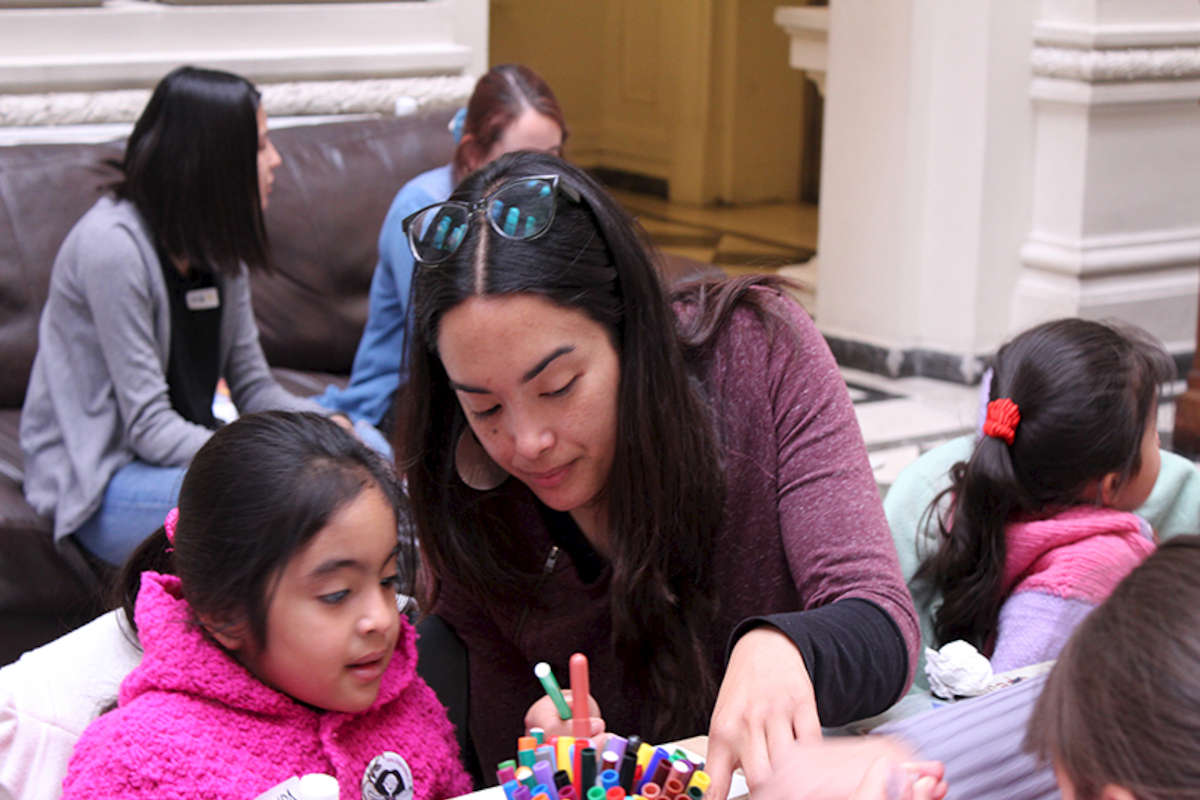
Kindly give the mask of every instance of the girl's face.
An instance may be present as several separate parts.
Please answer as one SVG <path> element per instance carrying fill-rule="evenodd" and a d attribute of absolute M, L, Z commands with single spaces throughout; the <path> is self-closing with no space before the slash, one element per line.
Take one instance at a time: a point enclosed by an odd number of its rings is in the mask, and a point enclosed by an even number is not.
<path fill-rule="evenodd" d="M 1157 421 L 1157 412 L 1152 411 L 1146 425 L 1141 442 L 1140 451 L 1140 469 L 1120 483 L 1106 500 L 1105 505 L 1123 511 L 1132 511 L 1144 504 L 1150 495 L 1157 480 L 1161 466 L 1160 441 L 1156 425 Z"/>
<path fill-rule="evenodd" d="M 376 484 L 365 486 L 356 498 L 340 509 L 303 549 L 296 553 L 283 569 L 268 608 L 265 647 L 257 648 L 247 638 L 225 633 L 213 633 L 260 681 L 310 706 L 338 712 L 360 712 L 370 707 L 377 697 L 383 675 L 394 652 L 399 633 L 396 569 L 397 525 L 392 508 Z"/>
<path fill-rule="evenodd" d="M 437 335 L 438 353 L 471 427 L 490 456 L 505 470 L 527 485 L 543 503 L 556 510 L 569 512 L 595 546 L 602 545 L 606 505 L 603 501 L 615 450 L 620 369 L 618 355 L 605 328 L 578 309 L 561 307 L 535 294 L 471 297 L 443 315 Z"/>
<path fill-rule="evenodd" d="M 271 141 L 268 131 L 267 116 L 264 108 L 260 106 L 257 110 L 258 142 L 258 150 L 257 163 L 260 199 L 264 211 L 268 205 L 268 197 L 272 190 L 274 170 L 281 164 L 281 157 Z"/>

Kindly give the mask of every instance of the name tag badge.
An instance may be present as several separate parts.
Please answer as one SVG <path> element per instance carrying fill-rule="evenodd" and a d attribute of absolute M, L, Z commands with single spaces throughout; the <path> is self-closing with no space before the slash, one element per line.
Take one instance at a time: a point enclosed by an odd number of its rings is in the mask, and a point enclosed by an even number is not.
<path fill-rule="evenodd" d="M 220 306 L 220 302 L 219 293 L 217 287 L 210 287 L 206 288 L 191 290 L 186 293 L 185 298 L 187 308 L 192 311 L 200 311 L 216 309 Z"/>

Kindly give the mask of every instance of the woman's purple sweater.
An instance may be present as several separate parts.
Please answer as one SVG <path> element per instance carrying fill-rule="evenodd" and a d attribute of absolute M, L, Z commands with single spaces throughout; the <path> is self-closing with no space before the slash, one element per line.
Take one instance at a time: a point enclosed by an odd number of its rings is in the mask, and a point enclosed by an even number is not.
<path fill-rule="evenodd" d="M 720 335 L 704 376 L 708 399 L 719 422 L 727 486 L 724 522 L 715 542 L 712 572 L 719 608 L 709 627 L 700 633 L 720 677 L 733 639 L 752 624 L 776 624 L 798 644 L 814 684 L 822 724 L 835 725 L 880 712 L 902 695 L 911 681 L 919 640 L 917 617 L 904 581 L 848 392 L 826 344 L 805 312 L 793 301 L 777 295 L 766 303 L 782 322 L 769 330 L 752 310 L 740 308 Z M 653 700 L 625 678 L 611 642 L 610 569 L 604 562 L 590 582 L 581 577 L 567 547 L 558 549 L 532 494 L 514 479 L 502 491 L 508 495 L 505 505 L 518 521 L 531 563 L 550 565 L 536 600 L 520 608 L 470 596 L 450 575 L 444 575 L 436 612 L 455 629 L 468 648 L 470 677 L 470 730 L 486 776 L 500 759 L 513 757 L 527 708 L 544 693 L 533 673 L 533 664 L 546 660 L 565 681 L 570 654 L 581 651 L 590 658 L 592 691 L 610 730 L 623 734 L 646 732 Z M 705 731 L 668 731 L 672 738 Z"/>

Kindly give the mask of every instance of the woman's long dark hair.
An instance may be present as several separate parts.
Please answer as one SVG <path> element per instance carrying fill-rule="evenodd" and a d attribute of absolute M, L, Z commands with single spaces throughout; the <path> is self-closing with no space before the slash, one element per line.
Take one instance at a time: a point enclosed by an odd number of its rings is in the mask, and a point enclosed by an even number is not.
<path fill-rule="evenodd" d="M 350 433 L 320 414 L 276 411 L 247 415 L 218 430 L 197 453 L 185 476 L 179 498 L 179 516 L 173 545 L 161 527 L 133 553 L 120 575 L 117 599 L 131 624 L 142 573 L 147 570 L 179 575 L 184 596 L 198 618 L 244 623 L 257 647 L 265 645 L 267 613 L 275 584 L 287 562 L 319 532 L 337 512 L 369 486 L 378 486 L 395 512 L 398 523 L 407 520 L 406 506 L 392 467 Z M 410 593 L 415 559 L 408 536 L 401 536 L 398 575 L 409 584 L 401 590 Z"/>
<path fill-rule="evenodd" d="M 554 121 L 562 131 L 564 142 L 568 133 L 563 112 L 553 91 L 537 73 L 523 64 L 501 64 L 493 67 L 478 80 L 469 101 L 463 127 L 463 136 L 452 160 L 455 182 L 461 181 L 472 169 L 481 165 L 503 133 L 529 108 Z"/>
<path fill-rule="evenodd" d="M 1028 728 L 1026 747 L 1057 767 L 1071 781 L 1080 800 L 1099 798 L 1106 784 L 1127 788 L 1138 800 L 1178 800 L 1200 796 L 1200 536 L 1188 535 L 1171 538 L 1117 586 L 1114 593 L 1080 624 L 1060 654 L 1034 709 Z"/>
<path fill-rule="evenodd" d="M 227 274 L 237 275 L 243 262 L 250 269 L 266 268 L 270 260 L 260 195 L 257 160 L 259 145 L 257 111 L 260 104 L 259 92 L 245 79 L 229 73 L 186 66 L 174 70 L 160 81 L 130 135 L 121 166 L 125 179 L 113 188 L 117 197 L 131 201 L 147 224 L 156 242 L 168 255 Z"/>
<path fill-rule="evenodd" d="M 915 577 L 941 593 L 944 601 L 934 615 L 934 633 L 939 644 L 963 638 L 983 651 L 990 649 L 1004 598 L 1002 583 L 1006 556 L 1005 525 L 1015 519 L 1050 515 L 1070 505 L 1093 501 L 1098 481 L 1112 472 L 1127 480 L 1141 467 L 1140 445 L 1155 406 L 1159 385 L 1173 376 L 1175 366 L 1161 344 L 1140 329 L 1072 318 L 1045 323 L 1022 333 L 1000 349 L 995 358 L 989 399 L 1010 398 L 1019 408 L 1020 418 L 1011 447 L 1002 438 L 981 437 L 968 461 L 953 466 L 951 487 L 934 501 L 929 513 L 935 515 L 945 496 L 951 497 L 949 510 L 938 518 L 939 542 L 936 551 L 923 562 Z"/>
<path fill-rule="evenodd" d="M 396 449 L 408 483 L 424 559 L 432 579 L 423 608 L 431 608 L 440 576 L 450 574 L 482 603 L 531 601 L 543 554 L 531 555 L 505 513 L 501 492 L 478 494 L 456 478 L 453 446 L 468 425 L 436 351 L 438 326 L 443 314 L 473 296 L 530 293 L 568 309 L 580 309 L 609 332 L 618 353 L 621 372 L 615 457 L 607 486 L 614 647 L 630 678 L 657 699 L 659 716 L 654 725 L 701 731 L 706 726 L 716 692 L 713 659 L 699 636 L 711 623 L 717 601 L 710 581 L 713 538 L 722 520 L 725 491 L 717 429 L 694 374 L 712 339 L 738 303 L 757 304 L 750 286 L 763 281 L 694 284 L 680 293 L 679 302 L 697 307 L 683 330 L 664 294 L 640 228 L 588 175 L 563 161 L 544 154 L 518 153 L 505 156 L 470 176 L 454 195 L 472 202 L 508 178 L 554 173 L 583 196 L 578 205 L 560 196 L 551 230 L 535 241 L 511 241 L 498 236 L 477 216 L 455 256 L 437 267 L 419 268 L 414 281 L 409 381 L 399 407 L 402 417 Z"/>

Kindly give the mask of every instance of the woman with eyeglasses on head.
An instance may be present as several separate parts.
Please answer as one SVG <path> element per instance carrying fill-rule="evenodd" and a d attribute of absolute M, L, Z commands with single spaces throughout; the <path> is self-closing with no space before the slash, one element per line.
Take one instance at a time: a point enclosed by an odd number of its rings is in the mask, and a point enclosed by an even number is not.
<path fill-rule="evenodd" d="M 322 409 L 290 394 L 274 381 L 263 355 L 250 302 L 247 270 L 268 268 L 268 247 L 263 215 L 280 157 L 270 140 L 258 90 L 241 76 L 182 66 L 161 79 L 130 135 L 122 164 L 123 180 L 78 221 L 59 249 L 39 325 L 39 344 L 21 417 L 20 441 L 26 456 L 24 488 L 27 500 L 42 515 L 53 516 L 56 540 L 72 534 L 96 558 L 119 566 L 174 506 L 186 465 L 219 425 L 211 410 L 216 385 L 224 377 L 239 411 Z"/>
<path fill-rule="evenodd" d="M 561 155 L 567 127 L 555 94 L 537 74 L 522 64 L 505 64 L 493 67 L 477 82 L 463 118 L 460 137 L 452 162 L 416 176 L 399 191 L 390 208 L 379 237 L 379 260 L 371 285 L 368 318 L 354 361 L 349 383 L 344 389 L 332 385 L 317 399 L 323 406 L 388 430 L 394 422 L 389 417 L 398 387 L 405 379 L 404 353 L 408 324 L 408 302 L 414 264 L 402 226 L 403 220 L 419 208 L 447 198 L 463 177 L 503 154 L 519 150 L 535 150 Z"/>
<path fill-rule="evenodd" d="M 466 644 L 470 674 L 469 730 L 485 770 L 507 756 L 526 726 L 570 733 L 542 694 L 532 666 L 542 660 L 564 677 L 571 653 L 584 652 L 591 663 L 592 735 L 608 730 L 658 743 L 708 731 L 712 800 L 724 800 L 734 764 L 742 764 L 752 789 L 767 777 L 786 744 L 820 739 L 820 725 L 835 725 L 882 711 L 901 696 L 910 682 L 919 634 L 848 393 L 822 337 L 779 281 L 763 277 L 690 283 L 666 298 L 638 225 L 584 172 L 548 155 L 521 153 L 504 157 L 466 179 L 452 200 L 415 213 L 405 225 L 418 264 L 413 291 L 413 344 L 397 439 L 400 466 L 406 473 L 429 578 L 425 607 L 448 622 Z"/>

